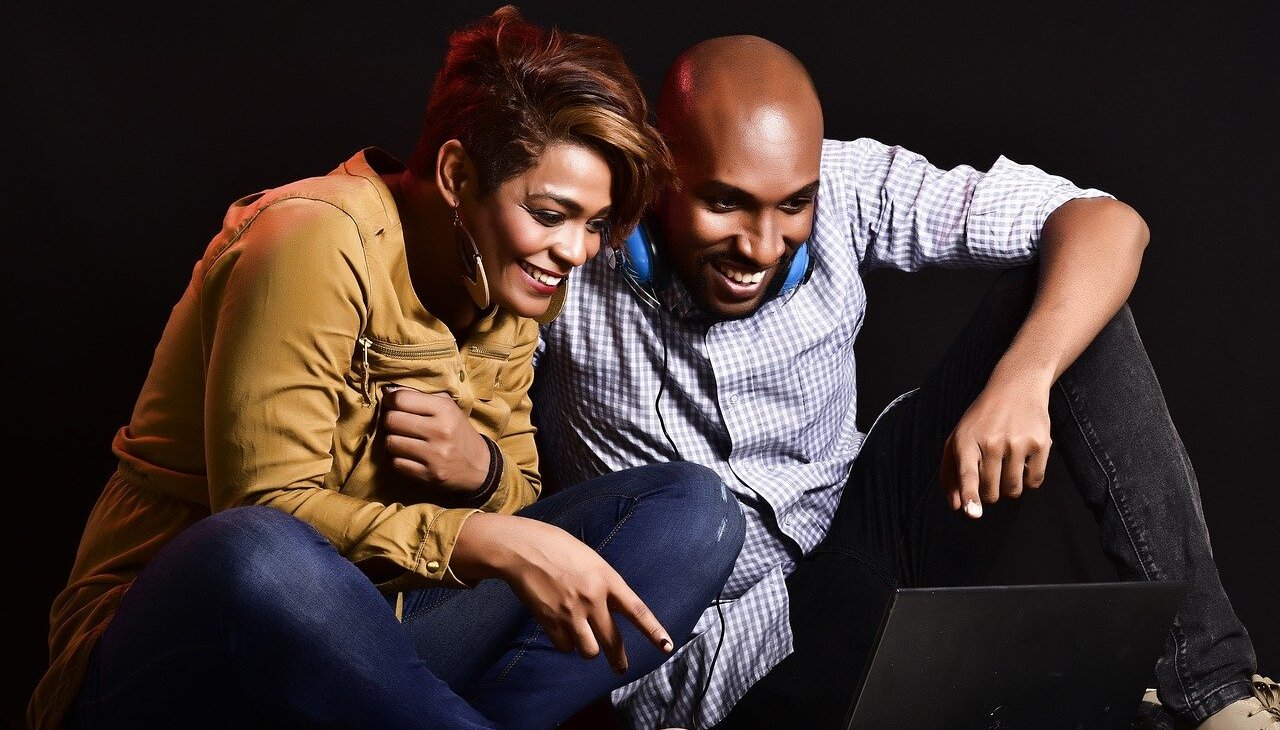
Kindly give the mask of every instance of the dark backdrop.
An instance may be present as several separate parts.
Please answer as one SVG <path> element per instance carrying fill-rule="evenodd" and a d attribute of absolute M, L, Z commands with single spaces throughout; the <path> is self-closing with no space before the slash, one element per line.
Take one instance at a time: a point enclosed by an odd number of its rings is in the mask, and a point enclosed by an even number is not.
<path fill-rule="evenodd" d="M 3 105 L 9 165 L 4 185 L 6 360 L 11 447 L 6 517 L 9 570 L 3 654 L 15 680 L 4 688 L 4 719 L 15 726 L 44 661 L 47 605 L 66 577 L 86 514 L 113 465 L 110 436 L 127 418 L 165 319 L 229 202 L 243 194 L 329 170 L 360 147 L 374 144 L 407 157 L 450 28 L 491 11 L 496 2 L 444 8 L 445 3 L 219 3 L 203 8 L 49 2 L 35 7 L 4 5 Z M 793 50 L 810 68 L 824 102 L 829 137 L 870 136 L 921 152 L 941 166 L 970 163 L 984 170 L 1001 154 L 1113 193 L 1143 213 L 1154 233 L 1131 305 L 1202 483 L 1204 508 L 1225 586 L 1255 639 L 1265 672 L 1280 673 L 1280 595 L 1276 595 L 1277 479 L 1276 287 L 1277 94 L 1276 13 L 1263 2 L 1235 9 L 1169 9 L 1153 4 L 943 3 L 913 4 L 719 3 L 694 10 L 677 3 L 598 2 L 524 3 L 532 20 L 608 36 L 621 46 L 651 94 L 674 54 L 708 35 L 761 33 Z M 914 385 L 950 339 L 993 276 L 990 272 L 928 272 L 913 276 L 882 273 L 869 278 L 870 313 L 860 347 L 863 427 L 893 395 Z M 1000 576 L 1012 581 L 1094 580 L 1112 575 L 1095 546 L 1092 523 L 1057 465 L 1044 491 L 1030 496 Z"/>

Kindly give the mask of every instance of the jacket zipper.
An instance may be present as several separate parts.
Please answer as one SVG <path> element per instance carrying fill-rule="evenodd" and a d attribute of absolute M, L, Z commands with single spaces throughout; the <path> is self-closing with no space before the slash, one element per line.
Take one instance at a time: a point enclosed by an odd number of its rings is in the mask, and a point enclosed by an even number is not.
<path fill-rule="evenodd" d="M 480 345 L 472 345 L 468 348 L 472 354 L 482 357 L 505 360 L 509 358 L 510 354 L 509 350 L 504 351 L 500 349 L 487 347 Z"/>
<path fill-rule="evenodd" d="M 369 370 L 369 354 L 370 350 L 387 356 L 418 360 L 433 359 L 453 354 L 456 350 L 453 346 L 449 345 L 427 348 L 416 346 L 404 346 L 375 341 L 367 336 L 362 336 L 357 342 L 360 348 L 362 369 L 361 380 L 361 393 L 364 406 L 368 407 L 372 405 L 370 368 Z"/>
<path fill-rule="evenodd" d="M 411 345 L 407 346 L 375 341 L 365 336 L 362 341 L 366 342 L 366 352 L 369 348 L 380 354 L 407 359 L 432 359 L 456 353 L 456 348 L 452 345 L 447 345 L 425 348 L 421 346 Z"/>
<path fill-rule="evenodd" d="M 362 359 L 362 374 L 361 391 L 363 403 L 366 408 L 372 406 L 370 391 L 369 362 L 368 353 L 373 341 L 366 336 L 360 338 L 357 342 L 361 345 Z"/>

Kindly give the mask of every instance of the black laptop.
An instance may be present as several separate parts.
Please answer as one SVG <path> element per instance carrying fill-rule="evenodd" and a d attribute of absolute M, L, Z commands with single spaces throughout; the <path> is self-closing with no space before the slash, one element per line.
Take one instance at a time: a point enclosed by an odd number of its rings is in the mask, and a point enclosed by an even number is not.
<path fill-rule="evenodd" d="M 1003 730 L 1016 729 L 1128 730 L 1137 716 L 1144 689 L 1148 687 L 1186 586 L 1183 581 L 1161 581 L 1048 585 L 899 589 L 891 598 L 843 728 L 849 730 L 903 728 Z"/>

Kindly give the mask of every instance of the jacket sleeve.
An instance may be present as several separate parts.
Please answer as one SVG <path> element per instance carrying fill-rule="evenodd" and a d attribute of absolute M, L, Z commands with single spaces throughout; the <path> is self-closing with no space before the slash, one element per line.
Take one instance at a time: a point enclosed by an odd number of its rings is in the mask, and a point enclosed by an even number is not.
<path fill-rule="evenodd" d="M 332 466 L 332 449 L 346 371 L 368 315 L 363 291 L 368 281 L 363 245 L 355 222 L 341 209 L 319 200 L 289 199 L 266 205 L 223 250 L 212 255 L 201 286 L 202 335 L 206 360 L 205 415 L 206 458 L 211 508 L 216 511 L 247 504 L 274 506 L 309 523 L 386 591 L 434 583 L 461 585 L 447 567 L 457 535 L 471 509 L 447 509 L 431 504 L 381 504 L 349 496 L 322 486 Z"/>

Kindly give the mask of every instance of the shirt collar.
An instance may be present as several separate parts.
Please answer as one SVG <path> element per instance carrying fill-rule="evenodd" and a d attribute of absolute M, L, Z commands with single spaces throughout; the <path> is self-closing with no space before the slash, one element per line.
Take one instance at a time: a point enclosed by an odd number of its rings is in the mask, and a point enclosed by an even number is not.
<path fill-rule="evenodd" d="M 656 292 L 658 299 L 669 312 L 675 316 L 684 319 L 703 315 L 702 311 L 677 274 L 671 272 Z"/>
<path fill-rule="evenodd" d="M 368 147 L 361 150 L 339 166 L 333 173 L 342 173 L 365 179 L 371 184 L 378 196 L 382 208 L 379 222 L 393 229 L 400 229 L 400 218 L 394 196 L 382 179 L 383 175 L 402 172 L 406 167 L 403 163 L 388 153 L 377 147 Z"/>

